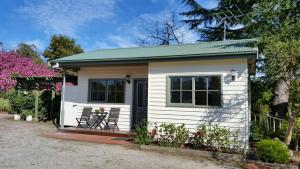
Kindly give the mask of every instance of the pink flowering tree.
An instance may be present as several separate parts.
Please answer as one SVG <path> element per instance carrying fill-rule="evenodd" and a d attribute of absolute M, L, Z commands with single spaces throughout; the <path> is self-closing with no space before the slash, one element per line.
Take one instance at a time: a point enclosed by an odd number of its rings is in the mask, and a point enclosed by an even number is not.
<path fill-rule="evenodd" d="M 15 87 L 16 81 L 12 80 L 11 76 L 15 75 L 23 77 L 34 76 L 43 76 L 47 77 L 52 76 L 56 76 L 57 74 L 56 72 L 50 69 L 44 64 L 36 64 L 33 58 L 23 57 L 17 54 L 16 52 L 12 51 L 0 51 L 0 91 L 7 91 L 10 89 Z"/>

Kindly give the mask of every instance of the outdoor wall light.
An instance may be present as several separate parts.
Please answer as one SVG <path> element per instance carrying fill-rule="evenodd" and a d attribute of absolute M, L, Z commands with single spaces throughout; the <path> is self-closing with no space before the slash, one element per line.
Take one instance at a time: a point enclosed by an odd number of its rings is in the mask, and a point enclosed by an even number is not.
<path fill-rule="evenodd" d="M 130 80 L 131 75 L 130 77 L 130 75 L 126 75 L 126 80 L 129 85 L 131 81 Z"/>
<path fill-rule="evenodd" d="M 230 75 L 232 79 L 232 81 L 236 81 L 235 80 L 238 75 L 238 71 L 233 69 L 231 70 L 230 71 Z"/>

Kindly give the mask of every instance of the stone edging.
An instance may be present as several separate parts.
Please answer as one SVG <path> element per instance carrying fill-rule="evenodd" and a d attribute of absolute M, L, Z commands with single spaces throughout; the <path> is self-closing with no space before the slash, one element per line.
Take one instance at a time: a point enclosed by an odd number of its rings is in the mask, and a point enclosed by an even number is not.
<path fill-rule="evenodd" d="M 254 168 L 263 169 L 297 169 L 300 168 L 296 165 L 290 164 L 281 164 L 267 163 L 259 161 L 248 161 L 248 168 L 253 169 L 251 168 L 256 169 Z M 249 167 L 250 166 L 252 167 Z"/>

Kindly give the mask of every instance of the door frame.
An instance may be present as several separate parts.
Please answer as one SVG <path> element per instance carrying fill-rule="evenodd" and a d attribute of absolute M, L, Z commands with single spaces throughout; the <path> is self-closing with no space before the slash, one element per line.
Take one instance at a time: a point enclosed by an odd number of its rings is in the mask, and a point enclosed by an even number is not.
<path fill-rule="evenodd" d="M 133 78 L 132 81 L 132 106 L 131 110 L 132 110 L 130 121 L 131 119 L 130 126 L 130 131 L 133 131 L 134 127 L 133 124 L 134 126 L 134 116 L 136 112 L 135 108 L 136 104 L 136 92 L 135 94 L 136 88 L 136 81 L 143 80 L 147 82 L 147 97 L 148 97 L 148 78 Z M 148 120 L 148 104 L 147 105 L 147 122 Z M 148 102 L 148 98 L 147 98 L 147 102 Z"/>

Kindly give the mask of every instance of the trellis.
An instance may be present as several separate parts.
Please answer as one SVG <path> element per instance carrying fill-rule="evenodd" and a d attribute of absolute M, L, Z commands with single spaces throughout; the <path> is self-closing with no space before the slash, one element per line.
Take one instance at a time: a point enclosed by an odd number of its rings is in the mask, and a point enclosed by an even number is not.
<path fill-rule="evenodd" d="M 43 92 L 45 90 L 51 90 L 51 104 L 50 111 L 52 115 L 54 112 L 54 101 L 56 89 L 56 84 L 62 82 L 62 77 L 12 77 L 12 79 L 17 81 L 15 89 L 18 90 L 33 91 L 33 92 L 35 95 L 35 99 L 34 118 L 36 120 L 38 120 L 38 113 L 39 97 L 42 91 Z"/>

